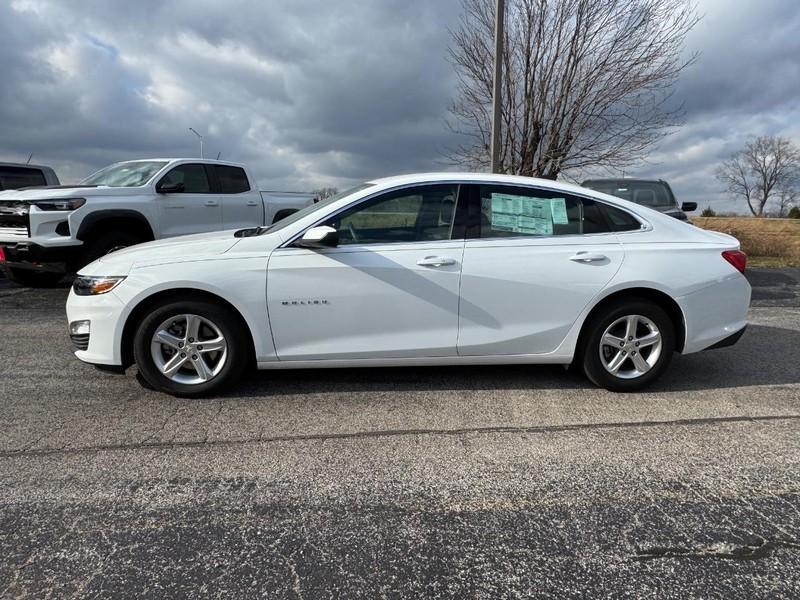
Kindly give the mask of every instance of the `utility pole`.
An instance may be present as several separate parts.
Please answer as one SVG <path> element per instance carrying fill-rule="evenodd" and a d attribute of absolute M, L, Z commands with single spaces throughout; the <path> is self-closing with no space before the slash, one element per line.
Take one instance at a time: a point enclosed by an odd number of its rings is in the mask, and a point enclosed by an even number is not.
<path fill-rule="evenodd" d="M 200 158 L 202 159 L 204 158 L 203 143 L 203 136 L 198 133 L 194 128 L 190 127 L 189 130 L 193 133 L 199 138 L 200 142 Z"/>
<path fill-rule="evenodd" d="M 501 122 L 502 88 L 502 67 L 504 35 L 505 0 L 496 0 L 495 41 L 495 52 L 493 98 L 493 113 L 491 143 L 491 172 L 497 174 L 500 170 Z"/>

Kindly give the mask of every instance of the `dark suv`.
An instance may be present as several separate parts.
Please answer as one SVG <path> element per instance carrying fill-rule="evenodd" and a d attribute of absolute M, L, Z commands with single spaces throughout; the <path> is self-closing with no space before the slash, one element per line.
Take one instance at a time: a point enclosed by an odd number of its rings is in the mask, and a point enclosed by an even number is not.
<path fill-rule="evenodd" d="M 55 173 L 52 168 L 44 166 L 15 163 L 6 163 L 0 162 L 0 191 L 18 189 L 27 187 L 42 186 L 50 186 L 59 185 L 59 181 Z"/>
<path fill-rule="evenodd" d="M 581 185 L 590 189 L 618 197 L 664 213 L 684 221 L 689 220 L 685 212 L 691 212 L 697 209 L 697 202 L 685 202 L 679 205 L 669 185 L 663 180 L 623 179 L 594 179 L 584 181 Z"/>

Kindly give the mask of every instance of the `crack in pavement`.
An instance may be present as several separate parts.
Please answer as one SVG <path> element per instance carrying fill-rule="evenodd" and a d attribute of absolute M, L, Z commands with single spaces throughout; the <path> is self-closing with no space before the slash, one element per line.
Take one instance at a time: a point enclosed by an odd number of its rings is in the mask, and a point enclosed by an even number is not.
<path fill-rule="evenodd" d="M 43 456 L 92 452 L 124 450 L 141 450 L 204 447 L 218 446 L 223 447 L 267 443 L 285 443 L 311 441 L 366 439 L 388 437 L 429 435 L 456 436 L 471 434 L 544 434 L 588 430 L 659 427 L 664 426 L 702 426 L 733 423 L 751 423 L 800 420 L 800 415 L 769 415 L 765 416 L 740 416 L 650 421 L 591 423 L 542 426 L 504 426 L 449 429 L 409 429 L 365 431 L 361 432 L 305 434 L 253 438 L 236 440 L 158 441 L 149 442 L 156 434 L 149 435 L 143 442 L 130 444 L 108 444 L 66 448 L 46 448 L 35 450 L 10 450 L 0 451 L 0 458 Z M 178 411 L 177 408 L 165 421 L 165 425 Z"/>
<path fill-rule="evenodd" d="M 800 549 L 800 543 L 795 541 L 777 540 L 766 540 L 762 543 L 738 545 L 728 544 L 716 544 L 712 546 L 692 549 L 681 547 L 656 547 L 639 550 L 632 560 L 639 562 L 668 558 L 713 559 L 721 559 L 742 561 L 747 560 L 759 560 L 771 556 L 775 550 L 785 548 Z"/>

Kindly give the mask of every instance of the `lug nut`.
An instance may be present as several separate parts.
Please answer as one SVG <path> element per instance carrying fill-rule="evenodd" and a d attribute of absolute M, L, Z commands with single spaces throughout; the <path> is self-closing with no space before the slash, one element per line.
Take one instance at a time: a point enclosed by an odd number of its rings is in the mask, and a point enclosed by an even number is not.
<path fill-rule="evenodd" d="M 627 354 L 626 351 L 622 351 L 622 354 L 625 355 Z"/>
<path fill-rule="evenodd" d="M 636 342 L 635 345 L 637 347 L 639 347 L 640 343 L 638 342 Z"/>
<path fill-rule="evenodd" d="M 632 351 L 632 356 L 635 356 L 636 354 L 635 350 L 633 353 Z"/>
<path fill-rule="evenodd" d="M 188 339 L 189 343 L 193 343 L 194 342 L 194 338 L 189 337 L 191 338 Z"/>
<path fill-rule="evenodd" d="M 195 354 L 196 355 L 192 355 L 192 360 L 197 360 L 198 358 L 199 357 Z"/>
<path fill-rule="evenodd" d="M 184 347 L 184 343 L 183 342 L 179 342 L 178 345 L 179 348 L 183 348 Z"/>
<path fill-rule="evenodd" d="M 181 358 L 185 358 L 186 356 L 186 354 L 184 353 L 182 353 L 180 354 Z"/>
<path fill-rule="evenodd" d="M 202 345 L 199 345 L 198 344 L 197 349 L 201 351 L 203 350 L 203 346 Z"/>
<path fill-rule="evenodd" d="M 620 347 L 624 347 L 624 341 L 619 343 Z"/>
<path fill-rule="evenodd" d="M 633 338 L 634 337 L 630 336 L 628 338 L 629 341 L 633 340 Z"/>

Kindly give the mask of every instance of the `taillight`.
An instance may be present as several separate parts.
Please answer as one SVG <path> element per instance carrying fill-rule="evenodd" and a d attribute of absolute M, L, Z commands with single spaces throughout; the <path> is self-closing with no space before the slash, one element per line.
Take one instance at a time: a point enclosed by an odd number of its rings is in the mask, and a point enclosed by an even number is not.
<path fill-rule="evenodd" d="M 747 258 L 744 252 L 737 250 L 728 250 L 722 252 L 722 257 L 741 273 L 745 273 Z"/>
<path fill-rule="evenodd" d="M 1 245 L 0 247 L 0 262 L 6 262 L 6 258 L 4 249 Z"/>

